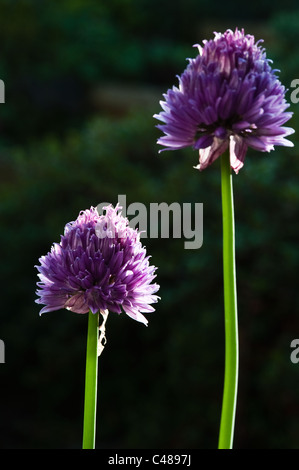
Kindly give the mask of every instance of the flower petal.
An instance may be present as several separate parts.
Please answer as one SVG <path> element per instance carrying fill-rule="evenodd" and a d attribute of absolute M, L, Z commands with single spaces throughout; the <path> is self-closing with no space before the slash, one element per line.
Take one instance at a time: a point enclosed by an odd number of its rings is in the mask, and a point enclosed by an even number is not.
<path fill-rule="evenodd" d="M 214 138 L 213 143 L 211 146 L 204 149 L 200 149 L 199 152 L 199 165 L 195 168 L 200 170 L 201 171 L 214 162 L 220 155 L 224 153 L 228 146 L 228 140 L 221 140 L 217 138 Z"/>
<path fill-rule="evenodd" d="M 238 174 L 239 170 L 243 167 L 246 154 L 248 147 L 248 146 L 245 141 L 241 138 L 237 136 L 236 137 L 232 136 L 230 138 L 230 162 L 231 168 L 236 172 L 234 173 Z"/>

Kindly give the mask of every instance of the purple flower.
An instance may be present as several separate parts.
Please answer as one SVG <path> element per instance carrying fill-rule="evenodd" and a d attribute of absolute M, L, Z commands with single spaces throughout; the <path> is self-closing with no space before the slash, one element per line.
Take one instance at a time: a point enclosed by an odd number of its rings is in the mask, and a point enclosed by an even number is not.
<path fill-rule="evenodd" d="M 39 297 L 35 303 L 46 305 L 41 309 L 40 314 L 64 308 L 77 313 L 86 313 L 90 310 L 94 313 L 106 310 L 119 313 L 123 310 L 127 315 L 140 322 L 147 324 L 147 320 L 142 313 L 155 311 L 151 304 L 157 302 L 159 298 L 155 294 L 159 289 L 158 284 L 152 284 L 156 268 L 150 265 L 145 248 L 141 245 L 139 232 L 128 226 L 128 221 L 119 213 L 120 207 L 107 206 L 105 215 L 99 215 L 97 209 L 93 208 L 81 212 L 76 220 L 66 225 L 60 243 L 54 243 L 49 253 L 39 259 L 40 266 L 36 266 L 38 270 L 40 280 L 37 284 L 39 288 L 36 293 Z"/>
<path fill-rule="evenodd" d="M 248 146 L 263 152 L 273 150 L 274 145 L 293 146 L 285 137 L 294 132 L 293 128 L 281 127 L 293 114 L 284 110 L 289 106 L 285 99 L 285 90 L 275 74 L 278 70 L 272 69 L 263 49 L 255 41 L 254 37 L 236 29 L 236 31 L 227 30 L 224 34 L 216 33 L 213 40 L 203 41 L 203 47 L 197 45 L 200 54 L 194 59 L 189 59 L 189 64 L 179 79 L 179 88 L 174 87 L 164 94 L 165 101 L 159 102 L 164 111 L 153 116 L 165 124 L 156 126 L 165 133 L 157 142 L 171 150 L 192 146 L 195 149 L 199 149 L 199 164 L 196 168 L 202 170 L 212 163 L 229 147 L 231 166 L 236 173 L 242 168 Z"/>

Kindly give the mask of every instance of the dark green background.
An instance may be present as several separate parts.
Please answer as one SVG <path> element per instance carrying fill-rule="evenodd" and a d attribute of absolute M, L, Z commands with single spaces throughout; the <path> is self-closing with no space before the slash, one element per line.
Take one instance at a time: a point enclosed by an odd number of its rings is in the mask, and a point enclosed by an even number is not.
<path fill-rule="evenodd" d="M 159 100 L 186 66 L 186 57 L 194 57 L 197 51 L 191 46 L 213 36 L 213 32 L 238 27 L 265 40 L 265 46 L 286 87 L 299 75 L 299 13 L 295 1 L 246 3 L 200 0 L 171 1 L 159 0 L 110 0 L 10 1 L 0 0 L 0 78 L 5 81 L 6 103 L 0 106 L 0 201 L 1 299 L 0 338 L 5 342 L 6 364 L 0 364 L 0 448 L 81 448 L 82 431 L 87 317 L 63 310 L 39 316 L 39 307 L 34 303 L 37 274 L 34 266 L 60 236 L 66 223 L 76 218 L 79 211 L 104 201 L 115 204 L 119 194 L 127 194 L 127 203 L 176 202 L 204 203 L 204 244 L 199 250 L 185 250 L 181 239 L 147 239 L 145 243 L 157 269 L 161 300 L 154 314 L 148 315 L 149 327 L 138 324 L 125 315 L 110 314 L 107 325 L 107 345 L 99 363 L 97 448 L 216 448 L 221 408 L 224 362 L 224 332 L 222 278 L 222 234 L 219 160 L 201 174 L 192 168 L 199 160 L 194 150 L 158 153 L 157 139 L 160 134 L 152 115 L 160 111 Z M 290 342 L 299 336 L 298 238 L 299 230 L 298 131 L 292 138 L 295 148 L 278 148 L 269 154 L 249 151 L 244 168 L 234 179 L 240 344 L 240 382 L 234 448 L 299 448 L 299 365 L 290 361 Z M 295 114 L 289 125 L 299 130 L 298 104 L 291 107 Z"/>

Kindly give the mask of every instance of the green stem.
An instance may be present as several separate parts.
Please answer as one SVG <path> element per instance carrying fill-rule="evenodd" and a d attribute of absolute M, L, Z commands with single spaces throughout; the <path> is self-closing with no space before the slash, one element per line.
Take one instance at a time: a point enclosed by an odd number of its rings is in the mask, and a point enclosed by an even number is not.
<path fill-rule="evenodd" d="M 223 267 L 224 289 L 225 329 L 225 363 L 224 386 L 222 409 L 218 449 L 232 449 L 234 432 L 238 379 L 238 329 L 237 306 L 236 281 L 235 256 L 233 191 L 232 178 L 229 153 L 228 152 L 221 156 L 221 179 L 222 201 L 223 231 Z"/>
<path fill-rule="evenodd" d="M 99 314 L 93 314 L 89 311 L 88 324 L 86 360 L 85 392 L 84 414 L 83 435 L 83 442 L 82 449 L 95 449 L 96 416 L 97 394 L 98 355 Z"/>

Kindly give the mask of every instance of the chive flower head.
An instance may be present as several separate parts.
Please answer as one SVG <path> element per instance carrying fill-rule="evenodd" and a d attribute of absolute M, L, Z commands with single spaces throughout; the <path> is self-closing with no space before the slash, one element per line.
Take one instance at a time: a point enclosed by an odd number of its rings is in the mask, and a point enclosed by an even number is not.
<path fill-rule="evenodd" d="M 39 259 L 40 265 L 36 266 L 39 278 L 36 303 L 46 305 L 41 309 L 40 314 L 65 308 L 77 313 L 98 312 L 108 310 L 119 314 L 123 311 L 129 316 L 138 321 L 147 324 L 147 319 L 141 314 L 155 311 L 151 304 L 158 302 L 159 297 L 154 295 L 159 289 L 159 285 L 152 282 L 155 277 L 156 267 L 151 265 L 145 249 L 140 242 L 140 231 L 130 228 L 128 220 L 121 215 L 120 208 L 117 204 L 116 208 L 109 206 L 105 208 L 105 214 L 99 215 L 97 209 L 93 207 L 80 213 L 76 220 L 67 224 L 59 243 L 54 243 L 49 253 Z"/>
<path fill-rule="evenodd" d="M 292 112 L 284 112 L 289 106 L 285 99 L 285 89 L 277 77 L 277 70 L 270 67 L 271 60 L 267 59 L 265 51 L 252 35 L 245 35 L 244 30 L 237 30 L 227 30 L 224 34 L 216 33 L 214 39 L 203 41 L 203 47 L 197 45 L 199 53 L 195 59 L 188 59 L 189 63 L 182 75 L 178 77 L 179 86 L 168 90 L 160 104 L 163 110 L 153 116 L 164 123 L 156 126 L 165 134 L 157 141 L 166 150 L 173 150 L 191 146 L 199 151 L 199 164 L 195 168 L 202 170 L 211 164 L 229 148 L 231 166 L 237 174 L 242 167 L 248 147 L 264 152 L 272 151 L 275 145 L 294 146 L 286 137 L 295 131 L 291 128 L 282 125 L 291 118 Z"/>

